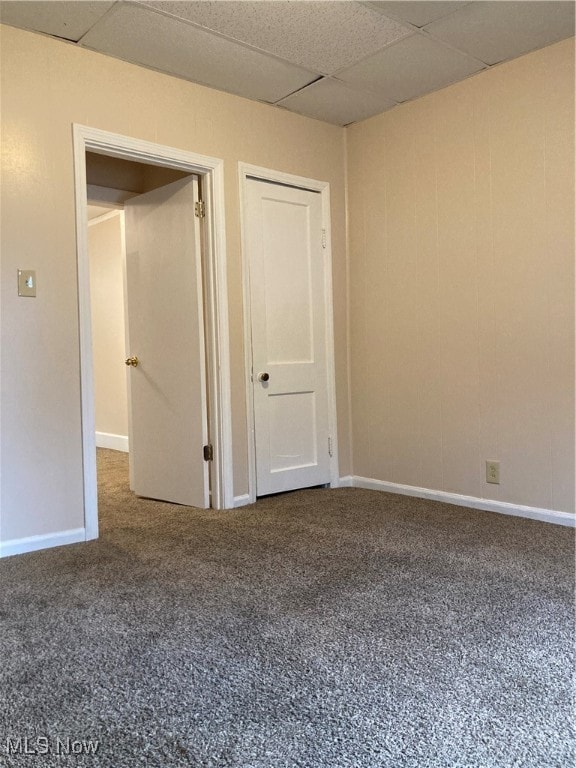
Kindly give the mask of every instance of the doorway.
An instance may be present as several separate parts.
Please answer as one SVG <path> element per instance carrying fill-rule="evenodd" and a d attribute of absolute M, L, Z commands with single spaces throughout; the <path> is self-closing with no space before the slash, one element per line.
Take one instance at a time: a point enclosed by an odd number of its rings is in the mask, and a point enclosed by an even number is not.
<path fill-rule="evenodd" d="M 91 316 L 95 411 L 96 447 L 129 453 L 129 442 L 127 380 L 125 366 L 118 363 L 125 358 L 126 340 L 124 279 L 125 263 L 124 213 L 122 204 L 105 204 L 91 200 L 89 192 L 88 203 L 88 245 L 90 269 Z"/>
<path fill-rule="evenodd" d="M 120 215 L 109 214 L 88 222 L 90 254 L 96 427 L 97 444 L 124 441 L 129 444 L 130 489 L 138 496 L 201 508 L 210 506 L 209 463 L 204 457 L 204 447 L 209 445 L 205 350 L 203 280 L 200 219 L 194 212 L 199 198 L 199 179 L 192 175 L 153 166 L 86 153 L 88 202 L 93 202 L 94 188 L 124 199 Z"/>
<path fill-rule="evenodd" d="M 247 410 L 248 418 L 250 481 L 249 499 L 253 502 L 258 496 L 320 485 L 338 486 L 338 455 L 335 393 L 329 184 L 240 163 L 240 175 L 242 206 Z"/>
<path fill-rule="evenodd" d="M 87 244 L 87 206 L 86 151 L 179 172 L 184 176 L 194 175 L 201 180 L 204 203 L 195 210 L 202 222 L 200 235 L 205 256 L 205 293 L 202 320 L 205 324 L 205 339 L 206 381 L 210 410 L 202 406 L 209 421 L 211 448 L 202 458 L 210 459 L 210 472 L 212 492 L 211 505 L 215 508 L 229 508 L 233 506 L 231 451 L 231 430 L 227 301 L 223 205 L 223 184 L 222 161 L 207 157 L 82 126 L 74 125 L 79 300 L 81 376 L 82 394 L 82 459 L 83 463 L 86 539 L 98 537 L 97 485 L 96 479 L 94 398 L 88 249 Z M 171 189 L 170 197 L 177 193 L 189 196 L 189 191 Z M 159 201 L 147 199 L 146 204 L 157 206 Z M 184 188 L 185 182 L 171 182 Z"/>

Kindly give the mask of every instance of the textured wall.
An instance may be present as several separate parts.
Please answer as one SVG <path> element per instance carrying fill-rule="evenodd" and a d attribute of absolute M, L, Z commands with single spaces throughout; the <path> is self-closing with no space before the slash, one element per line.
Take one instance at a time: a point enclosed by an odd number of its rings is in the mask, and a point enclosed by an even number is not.
<path fill-rule="evenodd" d="M 370 478 L 561 511 L 574 512 L 574 44 L 568 40 L 518 59 L 348 129 L 353 457 L 354 474 Z M 501 460 L 501 485 L 486 485 L 484 460 Z"/>

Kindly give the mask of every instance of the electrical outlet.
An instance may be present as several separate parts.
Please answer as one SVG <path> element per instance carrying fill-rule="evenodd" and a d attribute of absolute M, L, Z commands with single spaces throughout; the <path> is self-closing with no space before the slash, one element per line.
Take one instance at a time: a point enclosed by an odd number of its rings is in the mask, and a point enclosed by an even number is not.
<path fill-rule="evenodd" d="M 500 465 L 499 461 L 486 460 L 486 483 L 499 484 L 500 482 Z"/>

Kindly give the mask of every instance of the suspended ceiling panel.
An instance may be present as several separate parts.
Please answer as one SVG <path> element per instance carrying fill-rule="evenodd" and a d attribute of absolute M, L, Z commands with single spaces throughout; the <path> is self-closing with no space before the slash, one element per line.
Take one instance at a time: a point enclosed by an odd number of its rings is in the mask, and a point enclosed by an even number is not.
<path fill-rule="evenodd" d="M 417 27 L 422 27 L 436 20 L 452 13 L 469 4 L 468 2 L 445 1 L 437 0 L 415 0 L 403 1 L 399 0 L 395 2 L 381 1 L 365 2 L 366 5 L 381 13 L 402 21 L 407 22 Z"/>
<path fill-rule="evenodd" d="M 395 106 L 395 102 L 378 95 L 359 90 L 333 79 L 325 78 L 290 96 L 278 103 L 291 110 L 307 116 L 328 121 L 336 124 L 343 125 L 383 112 Z"/>
<path fill-rule="evenodd" d="M 566 30 L 574 30 L 575 6 L 574 2 L 553 2 L 482 2 L 470 3 L 459 12 L 439 20 L 427 26 L 426 31 L 435 37 L 490 64 L 516 57 L 531 50 L 548 45 L 566 37 Z"/>
<path fill-rule="evenodd" d="M 68 40 L 76 42 L 113 6 L 114 2 L 87 1 L 83 2 L 65 1 L 59 2 L 32 1 L 28 2 L 2 2 L 0 9 L 0 19 L 3 23 L 56 36 Z"/>
<path fill-rule="evenodd" d="M 156 13 L 150 9 L 133 5 L 119 5 L 95 26 L 81 41 L 81 45 L 131 61 L 253 99 L 274 102 L 314 80 L 317 74 L 214 35 L 202 29 L 179 21 L 172 17 Z"/>
<path fill-rule="evenodd" d="M 244 97 L 266 102 L 339 125 L 352 123 L 462 79 L 498 63 L 574 35 L 574 3 L 567 0 L 504 0 L 461 2 L 428 1 L 276 0 L 157 1 L 75 2 L 0 0 L 0 20 L 4 23 L 59 37 L 96 51 Z"/>
<path fill-rule="evenodd" d="M 403 102 L 453 83 L 485 68 L 483 63 L 453 49 L 441 45 L 420 35 L 407 38 L 340 73 L 338 77 L 345 82 L 375 91 L 396 102 Z"/>
<path fill-rule="evenodd" d="M 299 2 L 280 0 L 273 2 L 262 2 L 217 0 L 213 2 L 203 0 L 199 2 L 145 2 L 146 5 L 226 35 L 231 38 L 324 74 L 331 74 L 357 60 L 360 55 L 368 55 L 409 34 L 412 30 L 355 2 L 337 2 L 333 0 Z"/>

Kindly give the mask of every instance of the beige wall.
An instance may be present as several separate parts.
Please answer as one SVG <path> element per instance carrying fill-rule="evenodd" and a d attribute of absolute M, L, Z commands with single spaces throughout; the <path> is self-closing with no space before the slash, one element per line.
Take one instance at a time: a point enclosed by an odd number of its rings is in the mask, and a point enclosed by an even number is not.
<path fill-rule="evenodd" d="M 350 250 L 352 412 L 354 474 L 376 479 L 567 512 L 574 512 L 574 44 L 568 40 L 521 58 L 348 129 Z M 501 461 L 501 485 L 486 485 L 484 463 L 487 458 Z"/>
<path fill-rule="evenodd" d="M 45 37 L 2 26 L 2 266 L 2 538 L 7 540 L 82 527 L 83 521 L 78 322 L 72 126 L 73 122 L 224 159 L 231 346 L 234 474 L 234 494 L 247 493 L 247 470 L 238 160 L 330 182 L 332 205 L 336 366 L 341 468 L 343 475 L 350 472 L 348 420 L 344 130 L 271 107 L 198 86 Z M 16 271 L 18 267 L 37 269 L 38 298 L 20 300 L 16 294 Z"/>
<path fill-rule="evenodd" d="M 98 218 L 88 225 L 88 247 L 90 267 L 90 281 L 94 383 L 95 417 L 96 432 L 128 436 L 127 384 L 125 358 L 124 276 L 121 217 L 123 213 L 117 212 L 110 217 Z"/>

